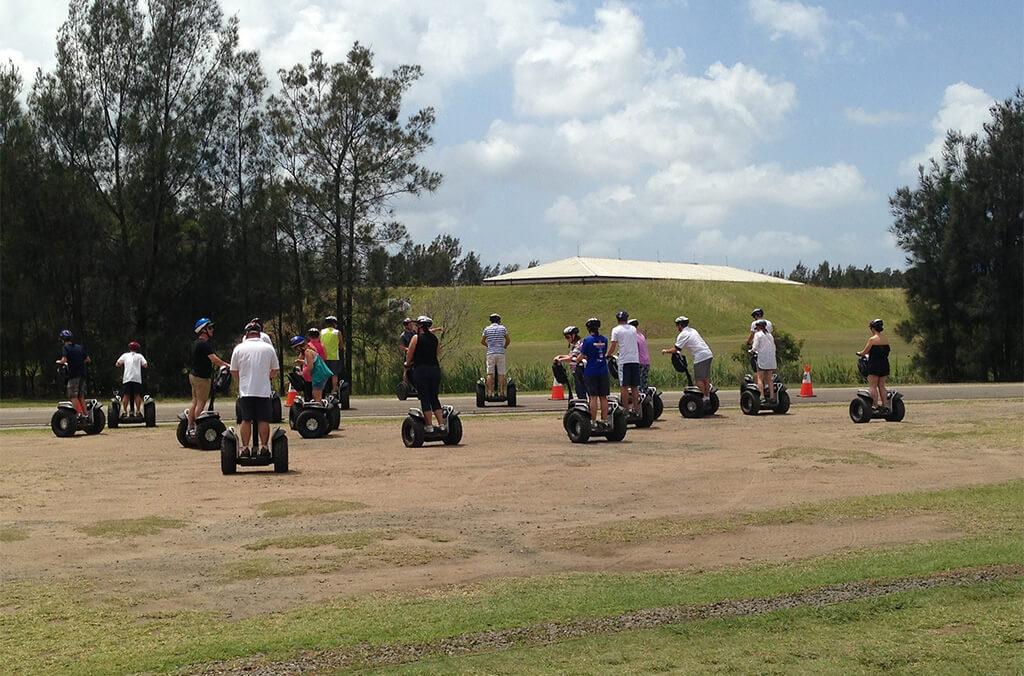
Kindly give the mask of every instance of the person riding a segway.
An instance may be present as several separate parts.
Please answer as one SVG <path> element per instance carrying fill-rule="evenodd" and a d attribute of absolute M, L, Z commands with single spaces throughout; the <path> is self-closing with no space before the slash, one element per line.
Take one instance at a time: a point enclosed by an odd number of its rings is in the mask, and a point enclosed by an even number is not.
<path fill-rule="evenodd" d="M 333 373 L 305 336 L 295 335 L 290 339 L 289 344 L 296 352 L 295 373 L 289 376 L 295 388 L 302 387 L 302 396 L 297 398 L 291 407 L 289 415 L 293 428 L 297 430 L 303 438 L 321 438 L 340 426 L 340 408 L 336 399 L 332 397 L 324 399 L 325 388 L 330 388 Z"/>
<path fill-rule="evenodd" d="M 774 337 L 767 329 L 768 324 L 766 320 L 755 320 L 755 334 L 750 352 L 750 364 L 756 375 L 756 379 L 749 374 L 745 375 L 740 387 L 740 404 L 742 412 L 747 415 L 756 415 L 760 410 L 765 409 L 777 414 L 784 414 L 788 412 L 791 402 L 785 387 L 777 373 L 777 361 Z"/>
<path fill-rule="evenodd" d="M 646 397 L 652 401 L 654 412 L 654 419 L 657 420 L 662 415 L 664 407 L 661 392 L 649 384 L 650 356 L 646 334 L 640 330 L 638 319 L 630 318 L 627 323 L 636 329 L 640 364 L 640 390 Z"/>
<path fill-rule="evenodd" d="M 337 328 L 338 322 L 337 316 L 329 315 L 324 320 L 324 327 L 320 332 L 320 340 L 326 354 L 325 359 L 328 366 L 333 373 L 332 380 L 333 391 L 341 393 L 340 382 L 342 371 L 341 353 L 344 348 L 344 334 Z"/>
<path fill-rule="evenodd" d="M 674 368 L 685 375 L 689 384 L 685 389 L 679 403 L 680 412 L 686 418 L 697 418 L 717 412 L 719 401 L 716 388 L 711 385 L 710 378 L 713 354 L 707 344 L 696 330 L 689 326 L 689 319 L 685 316 L 680 316 L 675 319 L 676 328 L 679 332 L 675 343 L 672 348 L 662 350 L 662 354 L 671 354 Z M 694 362 L 694 376 L 691 381 L 683 350 L 691 351 Z M 698 386 L 692 386 L 695 379 Z"/>
<path fill-rule="evenodd" d="M 85 399 L 87 376 L 87 365 L 92 362 L 84 346 L 75 342 L 73 333 L 66 329 L 60 332 L 59 336 L 63 345 L 61 358 L 56 361 L 59 375 L 63 377 L 68 400 L 58 402 L 57 409 L 51 419 L 51 429 L 57 437 L 69 437 L 81 430 L 91 435 L 100 433 L 107 422 L 101 404 L 94 399 Z"/>
<path fill-rule="evenodd" d="M 480 344 L 486 348 L 485 365 L 485 376 L 478 381 L 476 392 L 476 406 L 482 408 L 489 402 L 507 402 L 507 406 L 516 406 L 516 386 L 512 379 L 506 377 L 507 369 L 506 353 L 511 341 L 508 330 L 501 322 L 501 315 L 494 313 L 489 316 L 491 324 L 483 329 Z"/>
<path fill-rule="evenodd" d="M 234 473 L 238 464 L 247 465 L 255 464 L 266 465 L 273 463 L 276 472 L 286 472 L 288 468 L 287 443 L 283 430 L 276 430 L 271 451 L 270 424 L 272 416 L 272 380 L 279 374 L 280 366 L 275 348 L 260 340 L 261 326 L 254 322 L 246 324 L 243 342 L 235 347 L 231 357 L 232 375 L 238 381 L 239 393 L 238 402 L 242 415 L 237 438 L 233 427 L 224 433 L 221 445 L 221 469 L 224 474 Z M 259 450 L 249 448 L 254 425 L 259 439 Z M 241 450 L 237 449 L 239 438 L 241 442 Z"/>
<path fill-rule="evenodd" d="M 868 422 L 873 419 L 881 418 L 891 422 L 901 422 L 905 416 L 905 406 L 902 394 L 897 391 L 886 389 L 886 382 L 890 372 L 889 356 L 890 346 L 887 337 L 883 336 L 884 324 L 882 319 L 876 318 L 867 324 L 872 333 L 862 351 L 855 353 L 859 356 L 858 369 L 860 373 L 868 382 L 868 389 L 860 389 L 855 399 L 851 401 L 849 412 L 852 420 L 856 423 Z"/>
<path fill-rule="evenodd" d="M 757 325 L 758 321 L 764 321 L 767 333 L 772 334 L 773 332 L 773 324 L 771 321 L 764 318 L 765 313 L 763 309 L 759 307 L 753 309 L 751 313 L 752 320 L 750 326 L 750 331 L 747 340 L 747 345 L 751 345 L 757 332 Z"/>
<path fill-rule="evenodd" d="M 122 389 L 119 397 L 115 394 L 110 404 L 110 414 L 109 427 L 115 428 L 122 424 L 131 424 L 144 423 L 148 427 L 154 427 L 156 423 L 156 402 L 148 395 L 142 396 L 142 370 L 148 367 L 148 362 L 140 352 L 141 345 L 135 340 L 128 343 L 128 350 L 119 357 L 115 365 L 123 368 Z"/>
<path fill-rule="evenodd" d="M 608 359 L 615 358 L 619 372 L 620 388 L 620 403 L 627 411 L 629 416 L 638 419 L 643 418 L 639 394 L 640 372 L 639 351 L 636 328 L 628 324 L 629 315 L 624 309 L 616 313 L 617 324 L 611 332 L 611 340 L 608 350 Z"/>
<path fill-rule="evenodd" d="M 567 387 L 569 392 L 570 407 L 574 398 L 587 402 L 588 397 L 583 374 L 585 367 L 585 361 L 582 356 L 581 351 L 583 342 L 579 334 L 579 329 L 574 325 L 568 325 L 563 330 L 563 336 L 568 342 L 568 353 L 554 357 L 553 370 L 556 381 Z M 564 364 L 568 364 L 573 375 L 571 381 L 568 376 Z"/>
<path fill-rule="evenodd" d="M 214 333 L 214 324 L 210 318 L 202 317 L 194 323 L 194 333 L 196 338 L 192 345 L 189 378 L 192 394 L 190 406 L 186 410 L 187 426 L 186 435 L 195 438 L 196 432 L 197 418 L 206 406 L 211 396 L 215 365 L 219 370 L 231 366 L 215 353 L 210 343 Z M 219 448 L 219 436 L 217 445 Z"/>
<path fill-rule="evenodd" d="M 588 336 L 582 341 L 581 354 L 586 361 L 584 377 L 588 399 L 586 403 L 580 400 L 573 400 L 563 419 L 563 426 L 572 443 L 586 443 L 593 436 L 602 436 L 611 441 L 621 441 L 625 437 L 627 430 L 626 412 L 615 399 L 609 401 L 610 385 L 608 363 L 605 357 L 608 341 L 600 332 L 601 323 L 598 318 L 592 317 L 586 321 Z"/>
<path fill-rule="evenodd" d="M 420 447 L 426 441 L 440 441 L 447 445 L 456 445 L 461 441 L 463 432 L 459 413 L 451 406 L 442 406 L 439 400 L 440 381 L 442 376 L 439 361 L 442 349 L 437 338 L 431 330 L 434 321 L 428 316 L 422 315 L 417 318 L 417 332 L 410 341 L 404 366 L 412 369 L 412 375 L 421 405 L 420 409 L 412 408 L 402 425 L 401 434 L 405 447 Z"/>

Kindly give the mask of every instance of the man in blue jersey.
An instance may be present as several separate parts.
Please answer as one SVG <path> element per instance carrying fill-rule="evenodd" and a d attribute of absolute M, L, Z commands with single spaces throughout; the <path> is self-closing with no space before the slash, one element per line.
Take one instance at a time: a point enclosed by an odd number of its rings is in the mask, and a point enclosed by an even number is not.
<path fill-rule="evenodd" d="M 589 335 L 582 341 L 581 354 L 586 360 L 584 375 L 591 419 L 596 427 L 608 424 L 608 397 L 610 389 L 608 366 L 606 356 L 608 341 L 600 332 L 601 323 L 599 319 L 593 317 L 587 320 L 586 325 Z"/>
<path fill-rule="evenodd" d="M 491 314 L 489 318 L 492 323 L 483 330 L 480 344 L 486 347 L 485 371 L 486 395 L 487 399 L 493 397 L 495 390 L 495 372 L 497 375 L 497 389 L 500 398 L 505 397 L 506 383 L 506 350 L 511 342 L 507 328 L 501 324 L 501 316 L 497 314 Z"/>
<path fill-rule="evenodd" d="M 84 415 L 86 411 L 85 402 L 85 381 L 87 364 L 91 364 L 91 359 L 83 345 L 76 343 L 72 331 L 64 329 L 60 333 L 60 339 L 63 344 L 62 355 L 56 363 L 66 366 L 67 370 L 66 377 L 67 396 L 71 401 L 79 415 Z"/>

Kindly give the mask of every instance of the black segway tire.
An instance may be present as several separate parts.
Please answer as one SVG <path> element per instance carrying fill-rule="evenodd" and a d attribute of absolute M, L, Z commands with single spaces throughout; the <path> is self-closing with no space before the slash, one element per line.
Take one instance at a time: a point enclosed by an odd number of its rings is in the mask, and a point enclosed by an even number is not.
<path fill-rule="evenodd" d="M 606 438 L 610 441 L 615 442 L 619 442 L 623 440 L 627 433 L 627 415 L 623 409 L 619 409 L 612 415 L 612 428 Z"/>
<path fill-rule="evenodd" d="M 406 417 L 403 421 L 401 433 L 403 444 L 408 448 L 417 448 L 422 446 L 424 442 L 425 432 L 423 423 L 416 420 L 411 417 Z"/>
<path fill-rule="evenodd" d="M 91 435 L 100 434 L 106 425 L 106 419 L 105 415 L 101 409 L 97 408 L 93 413 L 92 423 L 87 425 L 83 428 L 87 435 Z"/>
<path fill-rule="evenodd" d="M 297 404 L 293 404 L 289 409 L 289 424 L 291 429 L 297 429 L 297 421 L 298 417 L 302 410 L 301 406 Z"/>
<path fill-rule="evenodd" d="M 661 394 L 652 396 L 653 402 L 654 420 L 658 420 L 662 416 L 664 409 L 664 404 Z"/>
<path fill-rule="evenodd" d="M 156 418 L 156 404 L 154 401 L 150 401 L 145 403 L 143 408 L 145 427 L 155 427 L 157 423 Z"/>
<path fill-rule="evenodd" d="M 849 408 L 849 413 L 851 420 L 855 423 L 868 423 L 872 418 L 871 405 L 859 397 L 851 401 Z"/>
<path fill-rule="evenodd" d="M 720 401 L 718 396 L 716 392 L 712 392 L 709 397 L 709 400 L 705 411 L 705 415 L 715 415 L 720 407 Z"/>
<path fill-rule="evenodd" d="M 409 385 L 403 381 L 399 381 L 396 387 L 396 396 L 400 401 L 404 401 L 408 399 L 409 393 Z"/>
<path fill-rule="evenodd" d="M 120 416 L 120 406 L 116 399 L 110 403 L 110 419 L 108 422 L 108 426 L 112 429 L 118 428 Z"/>
<path fill-rule="evenodd" d="M 351 388 L 345 388 L 339 395 L 338 399 L 340 408 L 342 410 L 351 410 L 350 402 Z"/>
<path fill-rule="evenodd" d="M 203 450 L 218 450 L 221 446 L 221 441 L 226 428 L 222 421 L 218 417 L 213 419 L 199 420 L 196 426 L 196 437 L 199 448 Z"/>
<path fill-rule="evenodd" d="M 463 434 L 463 427 L 460 419 L 458 416 L 449 418 L 447 422 L 448 428 L 447 435 L 442 442 L 446 445 L 457 445 L 461 442 Z"/>
<path fill-rule="evenodd" d="M 681 415 L 685 418 L 701 418 L 704 414 L 704 408 L 702 396 L 686 393 L 681 396 L 679 403 L 679 408 Z"/>
<path fill-rule="evenodd" d="M 517 389 L 515 383 L 509 383 L 507 386 L 507 406 L 511 407 L 515 407 L 517 404 Z"/>
<path fill-rule="evenodd" d="M 77 413 L 72 409 L 59 408 L 53 415 L 51 419 L 51 428 L 56 437 L 63 438 L 67 438 L 73 436 L 77 430 Z"/>
<path fill-rule="evenodd" d="M 578 410 L 573 410 L 566 416 L 565 423 L 565 427 L 569 438 L 572 443 L 587 443 L 591 435 L 591 420 L 590 416 Z"/>
<path fill-rule="evenodd" d="M 786 414 L 790 408 L 791 404 L 791 400 L 787 391 L 782 391 L 777 393 L 778 402 L 772 410 L 774 414 Z"/>
<path fill-rule="evenodd" d="M 232 434 L 224 434 L 222 437 L 220 456 L 222 474 L 227 475 L 236 473 L 237 467 L 237 439 Z"/>
<path fill-rule="evenodd" d="M 760 402 L 758 394 L 749 390 L 745 390 L 741 393 L 740 402 L 741 411 L 746 415 L 757 415 L 760 409 Z"/>
<path fill-rule="evenodd" d="M 179 420 L 179 421 L 176 427 L 176 436 L 177 440 L 182 447 L 187 447 L 189 446 L 187 434 L 188 425 L 187 420 Z"/>
<path fill-rule="evenodd" d="M 905 405 L 903 399 L 901 398 L 894 398 L 890 400 L 890 411 L 886 418 L 887 422 L 900 422 L 904 419 L 906 410 L 905 409 Z"/>
<path fill-rule="evenodd" d="M 481 408 L 485 408 L 486 396 L 485 384 L 478 382 L 476 386 L 476 407 Z"/>
<path fill-rule="evenodd" d="M 340 429 L 341 417 L 341 410 L 339 406 L 334 406 L 329 409 L 327 414 L 330 432 Z"/>
<path fill-rule="evenodd" d="M 287 473 L 289 468 L 288 447 L 288 440 L 286 436 L 282 435 L 275 437 L 271 442 L 274 470 L 275 473 Z"/>
<path fill-rule="evenodd" d="M 309 439 L 319 438 L 325 436 L 329 430 L 329 423 L 326 412 L 321 410 L 303 410 L 298 416 L 296 420 L 295 427 L 302 438 Z"/>
<path fill-rule="evenodd" d="M 655 420 L 654 409 L 654 405 L 651 398 L 646 398 L 641 405 L 641 414 L 639 419 L 636 424 L 636 428 L 649 428 Z"/>

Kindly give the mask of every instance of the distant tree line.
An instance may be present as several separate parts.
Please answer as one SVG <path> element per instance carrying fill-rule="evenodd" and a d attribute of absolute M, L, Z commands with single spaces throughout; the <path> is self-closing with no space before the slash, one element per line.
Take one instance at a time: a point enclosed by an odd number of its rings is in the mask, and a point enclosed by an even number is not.
<path fill-rule="evenodd" d="M 790 280 L 812 285 L 833 288 L 892 288 L 904 286 L 904 276 L 902 270 L 887 268 L 876 272 L 870 264 L 860 268 L 851 265 L 843 266 L 831 266 L 828 260 L 824 260 L 815 268 L 804 267 L 801 260 L 785 278 Z"/>

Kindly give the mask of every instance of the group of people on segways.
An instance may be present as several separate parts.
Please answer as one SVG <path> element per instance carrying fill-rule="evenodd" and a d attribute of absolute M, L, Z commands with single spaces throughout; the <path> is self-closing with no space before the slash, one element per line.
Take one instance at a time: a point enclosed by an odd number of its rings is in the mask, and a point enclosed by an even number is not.
<path fill-rule="evenodd" d="M 762 409 L 778 414 L 784 414 L 788 412 L 791 402 L 785 386 L 777 372 L 777 357 L 772 322 L 764 317 L 764 310 L 756 307 L 751 314 L 752 320 L 747 342 L 749 346 L 750 363 L 753 374 L 744 375 L 740 388 L 740 404 L 742 412 L 747 415 L 757 415 Z"/>

